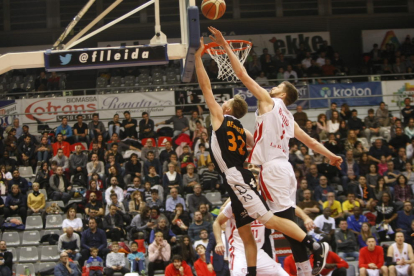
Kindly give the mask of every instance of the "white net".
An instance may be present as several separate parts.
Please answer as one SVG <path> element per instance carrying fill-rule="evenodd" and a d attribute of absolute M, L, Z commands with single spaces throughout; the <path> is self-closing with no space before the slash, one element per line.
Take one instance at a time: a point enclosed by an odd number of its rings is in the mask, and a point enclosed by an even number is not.
<path fill-rule="evenodd" d="M 229 58 L 223 47 L 219 46 L 214 46 L 207 49 L 206 52 L 208 52 L 212 59 L 217 63 L 218 69 L 218 79 L 225 81 L 232 82 L 236 82 L 239 80 L 235 73 L 233 69 Z M 235 54 L 241 63 L 243 65 L 252 47 L 252 43 L 247 41 L 228 41 L 228 43 Z"/>

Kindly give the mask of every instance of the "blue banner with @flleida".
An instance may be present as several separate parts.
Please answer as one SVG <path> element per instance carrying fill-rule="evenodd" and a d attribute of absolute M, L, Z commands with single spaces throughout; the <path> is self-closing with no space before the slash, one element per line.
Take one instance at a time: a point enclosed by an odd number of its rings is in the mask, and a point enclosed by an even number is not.
<path fill-rule="evenodd" d="M 310 104 L 310 108 L 328 108 L 331 102 L 335 102 L 339 106 L 345 103 L 351 106 L 362 106 L 379 105 L 383 100 L 381 82 L 363 82 L 359 83 L 343 83 L 331 84 L 309 85 L 309 94 L 311 99 Z M 312 98 L 327 98 L 325 99 L 317 99 L 313 100 Z"/>

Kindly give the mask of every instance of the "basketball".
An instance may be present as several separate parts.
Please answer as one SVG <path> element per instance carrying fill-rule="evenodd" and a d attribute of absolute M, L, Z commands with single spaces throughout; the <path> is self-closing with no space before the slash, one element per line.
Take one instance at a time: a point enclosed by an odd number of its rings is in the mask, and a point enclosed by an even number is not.
<path fill-rule="evenodd" d="M 209 19 L 214 20 L 221 18 L 224 14 L 226 9 L 226 5 L 224 0 L 203 0 L 201 7 L 201 10 L 204 16 Z"/>

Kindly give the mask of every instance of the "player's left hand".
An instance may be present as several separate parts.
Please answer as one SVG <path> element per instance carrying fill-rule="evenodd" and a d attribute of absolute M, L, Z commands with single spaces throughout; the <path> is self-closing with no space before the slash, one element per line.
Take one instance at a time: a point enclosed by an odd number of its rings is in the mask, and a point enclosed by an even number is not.
<path fill-rule="evenodd" d="M 330 159 L 330 165 L 337 167 L 340 171 L 341 169 L 341 167 L 340 167 L 343 160 L 342 159 L 340 156 L 336 156 L 336 155 L 334 156 L 328 159 Z"/>
<path fill-rule="evenodd" d="M 216 247 L 215 248 L 215 252 L 219 255 L 224 255 L 225 249 L 224 245 L 222 244 L 224 243 L 217 243 Z"/>
<path fill-rule="evenodd" d="M 204 39 L 202 36 L 200 39 L 200 46 L 198 50 L 196 51 L 195 56 L 199 56 L 199 57 L 203 56 L 205 47 L 204 43 Z"/>
<path fill-rule="evenodd" d="M 215 28 L 211 26 L 208 28 L 211 33 L 211 35 L 209 37 L 212 41 L 217 43 L 218 45 L 223 46 L 227 43 L 221 32 Z"/>
<path fill-rule="evenodd" d="M 315 227 L 314 221 L 308 217 L 308 218 L 304 220 L 304 224 L 308 232 L 309 231 L 310 231 L 314 229 Z"/>

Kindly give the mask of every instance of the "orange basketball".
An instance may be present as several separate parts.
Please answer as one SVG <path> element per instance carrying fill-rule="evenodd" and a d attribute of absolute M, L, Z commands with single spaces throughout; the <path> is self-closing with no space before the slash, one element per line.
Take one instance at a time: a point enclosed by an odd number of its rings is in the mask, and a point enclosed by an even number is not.
<path fill-rule="evenodd" d="M 209 19 L 214 20 L 221 18 L 224 14 L 226 9 L 226 5 L 224 0 L 203 0 L 201 7 L 201 10 L 204 16 Z"/>

